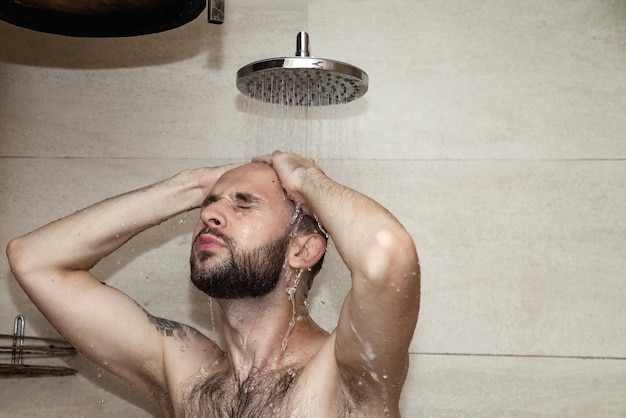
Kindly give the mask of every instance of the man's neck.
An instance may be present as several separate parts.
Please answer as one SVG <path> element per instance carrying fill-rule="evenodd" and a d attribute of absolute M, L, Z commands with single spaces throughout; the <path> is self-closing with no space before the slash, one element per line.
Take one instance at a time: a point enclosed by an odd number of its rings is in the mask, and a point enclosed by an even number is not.
<path fill-rule="evenodd" d="M 296 305 L 295 312 L 291 301 L 285 293 L 273 292 L 264 297 L 219 301 L 222 312 L 222 325 L 227 345 L 227 350 L 233 371 L 238 381 L 244 381 L 252 371 L 275 371 L 292 367 L 300 367 L 307 363 L 316 350 L 316 342 L 321 343 L 327 334 L 317 326 L 308 315 L 306 308 L 300 303 Z"/>

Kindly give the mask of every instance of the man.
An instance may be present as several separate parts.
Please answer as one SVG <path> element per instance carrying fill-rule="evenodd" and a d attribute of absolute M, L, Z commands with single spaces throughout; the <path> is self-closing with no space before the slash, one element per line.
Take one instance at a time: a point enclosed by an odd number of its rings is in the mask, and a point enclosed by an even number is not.
<path fill-rule="evenodd" d="M 408 369 L 408 349 L 415 327 L 419 306 L 419 264 L 414 244 L 408 233 L 389 212 L 369 198 L 331 180 L 312 160 L 292 154 L 277 152 L 244 165 L 186 170 L 162 182 L 103 201 L 10 242 L 7 251 L 14 276 L 35 304 L 64 337 L 96 363 L 154 396 L 169 417 L 399 417 L 399 399 Z M 192 236 L 191 279 L 196 286 L 219 301 L 226 344 L 225 351 L 192 327 L 149 315 L 128 296 L 96 280 L 88 270 L 135 235 L 178 214 L 199 207 L 202 213 Z M 314 217 L 326 228 L 351 273 L 352 287 L 344 302 L 337 326 L 330 334 L 318 327 L 306 312 L 306 294 L 327 247 L 323 230 L 318 229 Z"/>

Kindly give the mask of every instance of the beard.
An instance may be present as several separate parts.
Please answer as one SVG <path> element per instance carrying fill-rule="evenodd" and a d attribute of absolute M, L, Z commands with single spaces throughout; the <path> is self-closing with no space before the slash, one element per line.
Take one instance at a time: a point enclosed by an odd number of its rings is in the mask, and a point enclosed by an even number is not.
<path fill-rule="evenodd" d="M 285 258 L 290 239 L 290 235 L 288 231 L 281 237 L 250 250 L 239 250 L 230 239 L 218 231 L 210 230 L 205 230 L 201 233 L 209 233 L 222 239 L 230 251 L 227 256 L 217 261 L 217 256 L 213 251 L 203 251 L 196 254 L 192 251 L 190 259 L 191 273 L 191 281 L 197 288 L 209 296 L 218 299 L 236 299 L 252 297 L 256 298 L 264 296 L 276 288 L 285 263 Z M 214 262 L 210 262 L 210 258 L 216 258 Z"/>

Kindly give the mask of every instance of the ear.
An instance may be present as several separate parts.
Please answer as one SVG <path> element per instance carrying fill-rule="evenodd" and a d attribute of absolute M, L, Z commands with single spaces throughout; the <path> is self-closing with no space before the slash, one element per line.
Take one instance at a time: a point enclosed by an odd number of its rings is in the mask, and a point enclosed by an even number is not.
<path fill-rule="evenodd" d="M 326 250 L 326 243 L 324 239 L 321 235 L 313 233 L 314 234 L 299 234 L 294 238 L 291 241 L 288 253 L 288 261 L 290 267 L 298 269 L 306 269 L 315 265 L 324 254 Z"/>

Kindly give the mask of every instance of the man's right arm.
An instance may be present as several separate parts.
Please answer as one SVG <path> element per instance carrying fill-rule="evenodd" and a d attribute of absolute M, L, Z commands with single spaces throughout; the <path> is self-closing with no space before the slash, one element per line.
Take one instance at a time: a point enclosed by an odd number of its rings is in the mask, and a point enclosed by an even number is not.
<path fill-rule="evenodd" d="M 172 322 L 160 320 L 150 316 L 133 300 L 118 290 L 102 284 L 88 271 L 99 261 L 139 233 L 180 213 L 200 206 L 212 185 L 229 167 L 219 167 L 212 169 L 186 170 L 171 178 L 144 188 L 108 199 L 49 224 L 10 242 L 6 250 L 11 268 L 20 285 L 38 308 L 55 328 L 80 351 L 105 368 L 148 392 L 161 392 L 166 390 L 165 370 L 166 354 L 169 344 L 183 344 L 180 340 L 196 334 L 191 329 Z"/>

